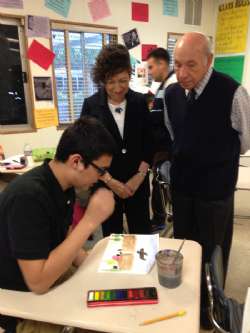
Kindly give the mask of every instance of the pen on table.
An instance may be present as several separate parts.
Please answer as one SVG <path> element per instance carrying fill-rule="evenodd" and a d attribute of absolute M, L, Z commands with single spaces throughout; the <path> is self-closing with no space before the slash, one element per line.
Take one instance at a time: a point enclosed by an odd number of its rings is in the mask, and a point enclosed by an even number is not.
<path fill-rule="evenodd" d="M 166 320 L 177 317 L 184 316 L 186 313 L 186 311 L 179 311 L 172 314 L 169 314 L 169 315 L 156 318 L 149 320 L 144 321 L 138 325 L 142 326 L 147 325 L 161 321 Z"/>

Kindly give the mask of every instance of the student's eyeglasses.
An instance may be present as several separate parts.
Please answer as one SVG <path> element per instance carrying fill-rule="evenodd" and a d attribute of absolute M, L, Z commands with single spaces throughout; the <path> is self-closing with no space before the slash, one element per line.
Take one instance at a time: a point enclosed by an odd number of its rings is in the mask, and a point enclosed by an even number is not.
<path fill-rule="evenodd" d="M 94 162 L 90 162 L 89 164 L 95 168 L 100 176 L 104 176 L 104 175 L 108 170 L 108 168 L 102 167 L 97 166 Z"/>

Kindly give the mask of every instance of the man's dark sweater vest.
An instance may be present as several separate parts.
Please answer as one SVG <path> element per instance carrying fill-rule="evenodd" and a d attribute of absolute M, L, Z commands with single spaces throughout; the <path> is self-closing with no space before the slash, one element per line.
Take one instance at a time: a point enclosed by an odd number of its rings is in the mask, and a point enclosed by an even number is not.
<path fill-rule="evenodd" d="M 167 107 L 169 119 L 174 133 L 173 152 L 173 161 L 171 171 L 172 190 L 185 195 L 211 200 L 219 200 L 229 197 L 234 191 L 237 180 L 240 149 L 240 142 L 238 134 L 232 127 L 231 120 L 231 113 L 233 97 L 235 92 L 239 85 L 238 83 L 226 75 L 213 71 L 208 83 L 201 95 L 190 105 L 188 105 L 184 89 L 177 83 L 172 85 L 166 90 L 165 99 Z"/>

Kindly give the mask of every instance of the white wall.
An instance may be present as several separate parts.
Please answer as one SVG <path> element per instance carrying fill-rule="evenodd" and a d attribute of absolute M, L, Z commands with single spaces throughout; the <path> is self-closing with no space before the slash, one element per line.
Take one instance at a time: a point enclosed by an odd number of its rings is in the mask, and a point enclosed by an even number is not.
<path fill-rule="evenodd" d="M 249 94 L 250 94 L 250 51 L 249 53 L 250 47 L 250 16 L 249 14 L 248 32 L 247 42 L 246 49 L 245 59 L 243 75 L 242 81 L 242 85 L 246 88 Z"/>
<path fill-rule="evenodd" d="M 162 16 L 162 0 L 137 0 L 137 2 L 149 3 L 149 23 L 131 21 L 131 1 L 127 0 L 108 0 L 112 12 L 112 16 L 98 21 L 96 24 L 109 25 L 118 27 L 119 39 L 121 43 L 121 34 L 135 27 L 138 29 L 139 36 L 142 43 L 155 44 L 163 47 L 167 46 L 167 32 L 182 33 L 192 31 L 200 31 L 210 36 L 214 36 L 216 14 L 217 10 L 217 0 L 203 0 L 203 6 L 201 26 L 184 25 L 184 18 L 185 0 L 179 0 L 179 17 Z M 22 152 L 23 147 L 26 142 L 31 143 L 32 147 L 51 146 L 56 146 L 62 131 L 58 131 L 55 127 L 42 129 L 32 133 L 14 134 L 10 134 L 0 135 L 0 142 L 4 147 L 6 155 L 10 155 Z M 47 16 L 53 19 L 58 19 L 63 20 L 64 18 L 43 6 L 45 0 L 24 0 L 24 10 L 0 8 L 0 12 L 10 14 L 25 15 L 29 14 L 34 15 Z M 87 4 L 87 0 L 72 0 L 72 4 L 66 21 L 80 22 L 85 23 L 93 23 L 90 16 Z M 141 47 L 139 46 L 131 50 L 131 54 L 141 60 Z"/>

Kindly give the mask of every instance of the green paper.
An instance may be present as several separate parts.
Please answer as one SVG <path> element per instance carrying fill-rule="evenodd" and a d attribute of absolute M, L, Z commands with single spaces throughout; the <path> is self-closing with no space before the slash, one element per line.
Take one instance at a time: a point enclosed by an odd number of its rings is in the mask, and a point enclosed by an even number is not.
<path fill-rule="evenodd" d="M 228 56 L 226 57 L 216 57 L 214 63 L 214 69 L 218 71 L 228 75 L 240 83 L 242 82 L 243 71 L 244 67 L 244 56 Z"/>

